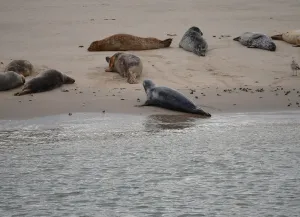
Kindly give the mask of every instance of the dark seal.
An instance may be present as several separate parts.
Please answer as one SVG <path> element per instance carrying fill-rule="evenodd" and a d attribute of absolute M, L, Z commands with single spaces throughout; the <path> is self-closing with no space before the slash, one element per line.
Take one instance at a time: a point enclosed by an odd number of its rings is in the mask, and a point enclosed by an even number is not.
<path fill-rule="evenodd" d="M 270 37 L 264 34 L 255 32 L 245 32 L 240 36 L 233 39 L 235 41 L 239 41 L 240 43 L 248 48 L 256 48 L 270 51 L 274 51 L 276 50 L 276 46 L 275 44 Z"/>
<path fill-rule="evenodd" d="M 25 82 L 25 77 L 21 74 L 19 74 L 13 71 L 8 71 L 0 73 L 0 91 L 5 91 L 16 88 L 24 84 Z"/>
<path fill-rule="evenodd" d="M 18 92 L 13 95 L 18 96 L 19 96 L 27 94 L 34 93 L 42 92 L 51 90 L 61 86 L 64 84 L 72 84 L 76 81 L 74 79 L 58 71 L 53 69 L 50 69 L 38 75 L 29 81 L 25 83 L 24 87 L 23 87 L 21 92 Z"/>
<path fill-rule="evenodd" d="M 205 56 L 207 51 L 208 47 L 206 40 L 202 37 L 203 35 L 202 31 L 197 27 L 193 26 L 186 31 L 181 40 L 179 44 L 179 47 L 187 51 L 192 52 L 199 56 Z"/>
<path fill-rule="evenodd" d="M 187 113 L 198 114 L 207 117 L 211 117 L 211 114 L 206 112 L 199 108 L 190 100 L 182 94 L 175 90 L 167 87 L 162 86 L 158 87 L 150 80 L 144 80 L 143 83 L 144 88 L 147 96 L 147 98 L 146 102 L 142 105 L 137 105 L 137 107 L 148 106 L 153 106 L 160 107 L 171 110 L 184 112 Z"/>
<path fill-rule="evenodd" d="M 25 77 L 29 76 L 33 74 L 34 68 L 32 64 L 29 61 L 25 60 L 13 60 L 7 65 L 4 71 L 13 71 L 19 74 L 21 74 Z"/>

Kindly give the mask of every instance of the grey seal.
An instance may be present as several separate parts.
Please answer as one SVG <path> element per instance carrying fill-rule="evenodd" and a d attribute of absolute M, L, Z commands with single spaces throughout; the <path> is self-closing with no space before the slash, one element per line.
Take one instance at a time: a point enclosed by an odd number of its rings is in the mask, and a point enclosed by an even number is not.
<path fill-rule="evenodd" d="M 149 106 L 154 106 L 172 110 L 184 112 L 186 113 L 197 114 L 207 117 L 211 117 L 211 114 L 204 111 L 200 108 L 199 108 L 190 100 L 182 94 L 175 90 L 168 87 L 160 86 L 159 87 L 154 84 L 151 80 L 144 80 L 143 82 L 143 86 L 147 96 L 147 98 L 146 102 L 142 105 L 136 105 L 136 107 Z"/>
<path fill-rule="evenodd" d="M 109 72 L 115 72 L 119 73 L 122 77 L 127 77 L 127 82 L 130 84 L 137 84 L 138 82 L 137 78 L 141 76 L 143 68 L 143 65 L 141 60 L 139 57 L 132 54 L 129 54 L 121 52 L 116 52 L 113 56 L 109 57 L 107 55 L 106 60 L 109 64 L 109 67 L 104 71 Z"/>
<path fill-rule="evenodd" d="M 4 71 L 13 71 L 19 74 L 21 74 L 25 77 L 26 77 L 33 74 L 34 68 L 32 64 L 28 61 L 26 60 L 13 60 L 6 66 Z"/>
<path fill-rule="evenodd" d="M 4 91 L 16 88 L 24 84 L 25 82 L 25 77 L 21 74 L 19 74 L 13 71 L 8 71 L 0 73 L 0 91 Z"/>
<path fill-rule="evenodd" d="M 240 43 L 248 48 L 256 48 L 271 51 L 275 51 L 276 49 L 276 45 L 270 37 L 262 33 L 254 32 L 246 32 L 241 35 L 232 39 L 235 41 L 239 41 Z"/>
<path fill-rule="evenodd" d="M 197 27 L 193 26 L 186 31 L 181 40 L 179 44 L 179 48 L 181 48 L 187 51 L 192 52 L 199 56 L 205 56 L 207 51 L 208 47 L 206 40 L 202 37 L 203 35 L 202 31 Z"/>
<path fill-rule="evenodd" d="M 27 82 L 25 84 L 21 91 L 14 94 L 15 96 L 19 96 L 32 93 L 42 92 L 51 90 L 61 86 L 64 84 L 72 84 L 76 81 L 74 79 L 54 69 L 50 69 L 43 72 Z"/>

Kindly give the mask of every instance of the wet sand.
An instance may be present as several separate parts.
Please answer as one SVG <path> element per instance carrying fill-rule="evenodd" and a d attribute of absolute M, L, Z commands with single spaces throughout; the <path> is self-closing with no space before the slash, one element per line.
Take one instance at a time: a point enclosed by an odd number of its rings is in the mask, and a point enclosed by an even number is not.
<path fill-rule="evenodd" d="M 74 112 L 102 112 L 143 114 L 174 113 L 166 110 L 152 107 L 138 108 L 133 105 L 144 103 L 146 98 L 142 85 L 142 79 L 151 79 L 158 85 L 165 85 L 180 90 L 205 110 L 213 114 L 219 112 L 235 112 L 289 110 L 299 109 L 300 97 L 300 76 L 294 77 L 290 68 L 290 63 L 293 57 L 300 63 L 300 50 L 282 41 L 275 41 L 277 48 L 276 53 L 257 49 L 249 49 L 232 40 L 235 37 L 246 31 L 257 31 L 270 35 L 291 29 L 297 29 L 300 17 L 298 9 L 300 5 L 296 0 L 284 4 L 280 1 L 239 1 L 235 0 L 223 1 L 165 1 L 104 1 L 100 3 L 92 0 L 86 1 L 38 1 L 34 0 L 21 2 L 14 0 L 1 3 L 0 14 L 0 26 L 2 34 L 0 36 L 0 52 L 1 70 L 13 59 L 28 59 L 39 72 L 49 68 L 54 68 L 76 78 L 76 83 L 48 92 L 18 97 L 12 95 L 21 88 L 0 93 L 0 119 L 15 119 Z M 116 52 L 88 52 L 87 48 L 91 42 L 116 33 L 126 33 L 142 36 L 156 37 L 160 39 L 174 38 L 170 48 L 157 50 L 129 52 L 142 58 L 144 67 L 143 74 L 139 84 L 129 84 L 116 73 L 104 72 L 107 65 L 105 58 Z M 210 49 L 206 57 L 200 57 L 178 48 L 178 44 L 185 31 L 192 25 L 198 26 L 202 31 Z"/>

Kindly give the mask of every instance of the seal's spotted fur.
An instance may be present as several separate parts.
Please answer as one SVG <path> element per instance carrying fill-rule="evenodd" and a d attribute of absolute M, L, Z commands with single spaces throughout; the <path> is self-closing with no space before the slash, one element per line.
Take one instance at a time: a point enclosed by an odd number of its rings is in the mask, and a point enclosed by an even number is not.
<path fill-rule="evenodd" d="M 270 51 L 274 51 L 276 50 L 276 46 L 275 44 L 270 37 L 264 34 L 255 32 L 245 32 L 240 36 L 233 39 L 233 40 L 238 41 L 243 45 L 248 47 L 249 48 L 256 48 Z"/>
<path fill-rule="evenodd" d="M 202 37 L 203 35 L 202 31 L 197 27 L 193 26 L 194 27 L 189 28 L 183 36 L 179 44 L 179 47 L 182 48 L 187 51 L 192 52 L 199 56 L 205 56 L 207 51 L 208 46 L 206 40 Z"/>

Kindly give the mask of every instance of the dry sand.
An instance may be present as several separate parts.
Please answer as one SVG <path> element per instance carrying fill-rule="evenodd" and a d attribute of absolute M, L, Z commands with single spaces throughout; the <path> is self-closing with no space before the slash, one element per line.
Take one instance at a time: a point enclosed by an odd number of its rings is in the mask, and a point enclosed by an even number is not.
<path fill-rule="evenodd" d="M 74 112 L 120 112 L 140 114 L 157 113 L 171 113 L 171 111 L 150 107 L 138 108 L 133 105 L 143 103 L 146 97 L 142 85 L 142 79 L 152 79 L 157 85 L 166 85 L 180 90 L 210 113 L 223 112 L 238 112 L 299 109 L 300 97 L 300 76 L 292 77 L 290 63 L 293 56 L 300 64 L 300 49 L 281 41 L 275 41 L 278 50 L 274 52 L 246 48 L 231 39 L 246 31 L 259 31 L 269 35 L 292 29 L 299 29 L 300 12 L 299 14 L 300 3 L 296 0 L 285 1 L 281 0 L 214 0 L 184 0 L 155 0 L 151 1 L 141 0 L 116 0 L 104 1 L 88 0 L 84 1 L 72 0 L 57 1 L 31 0 L 22 1 L 11 0 L 0 2 L 0 59 L 2 68 L 13 59 L 25 59 L 34 64 L 38 71 L 48 68 L 54 68 L 66 73 L 76 79 L 76 84 L 63 86 L 62 88 L 47 92 L 19 97 L 12 95 L 21 88 L 0 93 L 0 119 L 27 118 L 55 114 Z M 142 58 L 144 65 L 143 75 L 139 84 L 133 85 L 129 84 L 117 74 L 104 71 L 107 66 L 104 56 L 109 56 L 116 52 L 87 52 L 90 43 L 116 33 L 127 33 L 140 36 L 149 36 L 164 39 L 168 38 L 168 34 L 174 34 L 171 48 L 146 51 L 130 52 Z M 210 49 L 206 57 L 200 57 L 178 48 L 179 41 L 186 30 L 193 25 L 198 26 L 203 32 Z M 233 93 L 224 92 L 224 89 L 232 89 Z M 240 88 L 250 88 L 248 92 L 240 90 Z M 194 93 L 190 95 L 190 89 L 196 89 Z M 221 37 L 221 35 L 229 35 L 232 37 Z M 61 92 L 65 88 L 70 92 Z M 264 92 L 256 91 L 263 88 Z M 290 94 L 284 94 L 290 89 Z M 273 91 L 279 86 L 279 90 Z"/>

